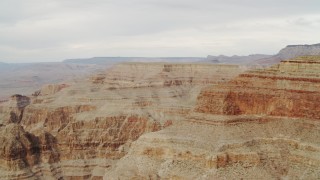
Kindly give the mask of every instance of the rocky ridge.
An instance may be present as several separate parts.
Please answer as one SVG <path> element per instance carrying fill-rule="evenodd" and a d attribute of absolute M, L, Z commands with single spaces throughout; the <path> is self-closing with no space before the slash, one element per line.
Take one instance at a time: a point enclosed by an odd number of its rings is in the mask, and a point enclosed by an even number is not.
<path fill-rule="evenodd" d="M 286 60 L 269 68 L 246 70 L 243 66 L 227 65 L 148 63 L 122 63 L 105 72 L 75 83 L 47 86 L 30 98 L 16 95 L 9 101 L 0 104 L 0 139 L 3 143 L 0 147 L 0 179 L 154 179 L 253 179 L 317 179 L 320 175 L 320 159 L 319 102 L 319 85 L 320 57 L 310 56 Z M 10 113 L 20 117 L 18 121 L 12 121 Z"/>
<path fill-rule="evenodd" d="M 238 66 L 228 65 L 174 64 L 159 63 L 122 63 L 109 70 L 104 74 L 99 74 L 75 83 L 45 86 L 31 98 L 19 95 L 14 96 L 7 102 L 0 103 L 1 140 L 2 144 L 0 158 L 1 158 L 0 179 L 102 179 L 103 175 L 128 153 L 132 143 L 145 133 L 157 131 L 170 126 L 187 115 L 195 104 L 196 96 L 204 86 L 226 82 L 244 70 Z M 19 119 L 13 121 L 10 114 L 15 114 Z"/>
<path fill-rule="evenodd" d="M 295 58 L 302 56 L 305 56 L 320 55 L 320 44 L 314 44 L 310 45 L 289 45 L 282 49 L 276 54 L 274 55 L 254 54 L 246 56 L 236 56 L 238 55 L 230 56 L 226 56 L 222 55 L 218 56 L 210 56 L 212 55 L 207 56 L 207 58 L 204 62 L 228 64 L 238 64 L 250 66 L 270 66 L 276 64 L 281 62 L 279 61 Z"/>
<path fill-rule="evenodd" d="M 318 56 L 311 56 L 309 57 L 302 57 L 283 61 L 279 64 L 273 66 L 264 70 L 253 70 L 243 74 L 226 84 L 222 85 L 218 88 L 219 92 L 212 93 L 211 89 L 202 91 L 202 92 L 198 98 L 198 104 L 197 111 L 208 113 L 233 115 L 250 114 L 258 114 L 278 116 L 297 117 L 315 119 L 320 119 L 320 110 L 318 106 L 318 103 L 320 99 L 320 75 L 319 77 L 320 64 Z M 220 105 L 216 102 L 220 102 Z"/>
<path fill-rule="evenodd" d="M 302 56 L 311 56 L 320 55 L 320 44 L 314 44 L 310 45 L 289 45 L 282 49 L 275 55 L 271 57 L 264 58 L 258 59 L 254 62 L 255 64 L 270 65 L 276 64 L 283 60 L 285 60 L 295 58 Z"/>
<path fill-rule="evenodd" d="M 320 175 L 319 163 L 320 151 L 319 110 L 317 105 L 319 101 L 319 67 L 320 57 L 302 57 L 283 61 L 279 64 L 266 69 L 248 71 L 228 82 L 204 88 L 198 97 L 194 111 L 189 113 L 182 121 L 160 131 L 142 135 L 138 140 L 133 143 L 127 155 L 122 158 L 111 170 L 106 173 L 105 179 L 128 179 L 132 178 L 143 179 L 250 179 L 281 179 L 285 178 L 294 179 L 317 179 Z"/>

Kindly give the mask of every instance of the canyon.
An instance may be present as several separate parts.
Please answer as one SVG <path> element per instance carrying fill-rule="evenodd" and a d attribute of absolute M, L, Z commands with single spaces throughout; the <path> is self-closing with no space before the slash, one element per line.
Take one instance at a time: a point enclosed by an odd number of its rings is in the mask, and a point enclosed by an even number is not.
<path fill-rule="evenodd" d="M 122 63 L 115 66 L 104 73 L 100 73 L 85 79 L 70 82 L 70 84 L 56 84 L 45 86 L 30 97 L 19 95 L 13 95 L 9 101 L 0 104 L 0 119 L 2 139 L 1 155 L 2 165 L 0 173 L 0 179 L 62 179 L 101 179 L 107 170 L 114 166 L 129 150 L 132 142 L 136 141 L 142 134 L 157 131 L 170 126 L 175 121 L 182 119 L 195 105 L 196 96 L 204 86 L 225 82 L 246 69 L 235 65 L 172 64 L 162 63 Z"/>
<path fill-rule="evenodd" d="M 31 95 L 35 91 L 39 89 L 44 85 L 48 84 L 61 83 L 65 81 L 71 81 L 77 78 L 83 78 L 95 72 L 100 70 L 104 70 L 108 66 L 98 66 L 94 64 L 80 64 L 72 63 L 49 62 L 44 63 L 0 63 L 0 101 L 8 100 L 11 95 L 16 94 Z"/>
<path fill-rule="evenodd" d="M 198 62 L 206 58 L 194 57 L 162 57 L 157 58 L 145 57 L 92 57 L 94 58 L 71 59 L 67 59 L 61 62 L 46 62 L 24 63 L 4 63 L 0 62 L 0 101 L 7 101 L 12 94 L 16 94 L 31 95 L 35 91 L 43 86 L 48 84 L 61 83 L 68 81 L 75 81 L 80 78 L 85 78 L 91 74 L 104 71 L 113 65 L 124 62 L 193 62 Z"/>
<path fill-rule="evenodd" d="M 124 62 L 113 66 L 105 71 L 77 80 L 43 86 L 39 91 L 34 92 L 32 96 L 12 95 L 8 101 L 0 103 L 0 179 L 89 179 L 93 180 L 106 179 L 257 179 L 318 179 L 320 175 L 320 107 L 320 56 L 303 56 L 285 60 L 266 68 L 260 68 L 229 64 Z"/>
<path fill-rule="evenodd" d="M 129 179 L 133 177 L 137 179 L 265 179 L 316 179 L 320 177 L 319 160 L 319 113 L 319 80 L 320 56 L 309 56 L 286 60 L 268 68 L 248 70 L 227 82 L 204 87 L 197 98 L 195 107 L 184 119 L 163 130 L 142 135 L 138 140 L 134 142 L 128 154 L 119 161 L 115 167 L 105 175 L 105 179 Z"/>
<path fill-rule="evenodd" d="M 236 55 L 230 56 L 218 55 L 220 56 L 194 57 L 97 57 L 89 58 L 67 59 L 60 62 L 49 62 L 27 63 L 4 63 L 0 62 L 0 102 L 7 101 L 11 95 L 16 94 L 30 95 L 35 91 L 48 84 L 63 83 L 69 81 L 75 81 L 78 79 L 84 78 L 94 73 L 102 72 L 116 64 L 128 62 L 148 62 L 152 63 L 156 62 L 169 63 L 179 63 L 224 64 L 233 64 L 237 65 L 257 68 L 258 67 L 267 67 L 278 63 L 282 60 L 293 58 L 306 55 L 320 55 L 320 44 L 313 44 L 311 45 L 289 45 L 281 50 L 275 55 L 254 54 L 246 56 L 240 56 Z"/>

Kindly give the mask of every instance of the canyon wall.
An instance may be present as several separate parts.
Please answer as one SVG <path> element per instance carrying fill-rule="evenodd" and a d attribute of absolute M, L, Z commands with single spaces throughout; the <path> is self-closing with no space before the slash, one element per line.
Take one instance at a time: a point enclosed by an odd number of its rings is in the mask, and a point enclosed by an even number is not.
<path fill-rule="evenodd" d="M 255 60 L 256 61 L 250 62 L 252 63 L 264 65 L 271 65 L 279 63 L 279 62 L 284 60 L 291 59 L 303 56 L 319 56 L 320 54 L 320 44 L 313 44 L 309 45 L 305 44 L 306 45 L 289 45 L 279 51 L 276 55 Z"/>
<path fill-rule="evenodd" d="M 225 83 L 204 87 L 198 97 L 194 110 L 186 115 L 183 120 L 174 123 L 169 127 L 159 131 L 142 135 L 138 140 L 133 143 L 127 155 L 122 158 L 104 175 L 105 179 L 238 179 L 318 179 L 320 175 L 320 150 L 319 93 L 319 67 L 320 57 L 313 56 L 297 58 L 284 61 L 267 69 L 260 69 L 250 70 Z"/>
<path fill-rule="evenodd" d="M 320 119 L 320 110 L 319 106 L 320 94 L 320 78 L 319 74 L 320 70 L 320 63 L 317 56 L 313 56 L 309 57 L 304 57 L 283 61 L 279 64 L 273 66 L 264 70 L 254 70 L 243 74 L 226 84 L 204 90 L 198 98 L 198 103 L 196 111 L 200 112 L 216 114 L 236 115 L 247 114 L 258 114 L 278 116 L 297 117 L 315 119 Z"/>
<path fill-rule="evenodd" d="M 191 111 L 195 104 L 197 95 L 203 87 L 226 82 L 244 70 L 238 66 L 232 65 L 180 64 L 155 63 L 122 63 L 113 67 L 107 71 L 72 83 L 49 85 L 45 86 L 30 97 L 15 95 L 8 101 L 0 104 L 0 112 L 1 152 L 0 157 L 2 164 L 0 168 L 0 179 L 102 179 L 103 175 L 128 153 L 132 143 L 144 134 L 157 131 L 171 126 L 175 122 L 182 119 Z"/>
<path fill-rule="evenodd" d="M 0 179 L 175 179 L 318 179 L 320 175 L 320 128 L 319 115 L 320 57 L 309 56 L 286 60 L 269 68 L 248 70 L 244 67 L 232 65 L 185 64 L 181 63 L 124 63 L 116 65 L 104 73 L 97 74 L 76 82 L 46 86 L 29 97 L 14 94 L 8 102 L 0 102 L 0 139 L 2 143 L 0 147 Z"/>

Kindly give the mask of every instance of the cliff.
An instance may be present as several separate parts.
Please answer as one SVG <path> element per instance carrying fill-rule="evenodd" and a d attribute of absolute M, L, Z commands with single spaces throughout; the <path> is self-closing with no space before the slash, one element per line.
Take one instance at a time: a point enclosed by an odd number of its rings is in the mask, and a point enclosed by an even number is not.
<path fill-rule="evenodd" d="M 267 65 L 269 65 L 276 64 L 283 60 L 300 57 L 301 56 L 305 56 L 320 55 L 320 44 L 314 44 L 310 45 L 289 45 L 282 49 L 275 55 L 271 57 L 263 58 L 259 59 L 252 63 L 258 64 Z"/>
<path fill-rule="evenodd" d="M 200 112 L 231 115 L 252 114 L 295 117 L 315 119 L 320 119 L 320 110 L 318 104 L 320 97 L 320 80 L 319 76 L 320 62 L 320 57 L 316 56 L 311 56 L 307 57 L 302 57 L 283 61 L 279 64 L 263 70 L 254 70 L 243 74 L 226 84 L 210 89 L 202 91 L 198 99 L 197 111 Z"/>
<path fill-rule="evenodd" d="M 144 134 L 157 131 L 171 126 L 175 122 L 183 118 L 191 111 L 195 104 L 197 95 L 204 86 L 222 83 L 227 81 L 234 77 L 245 69 L 238 66 L 230 65 L 181 64 L 155 63 L 122 63 L 102 73 L 77 81 L 54 85 L 46 85 L 30 97 L 18 95 L 13 96 L 11 100 L 0 104 L 1 133 L 3 153 L 0 157 L 3 166 L 0 167 L 0 179 L 99 179 L 123 157 L 128 153 L 132 143 Z M 10 132 L 11 136 L 4 136 Z"/>
<path fill-rule="evenodd" d="M 248 70 L 241 66 L 217 64 L 151 63 L 124 63 L 116 65 L 105 72 L 76 81 L 63 84 L 45 86 L 31 97 L 15 95 L 8 101 L 0 104 L 0 144 L 0 179 L 154 179 L 317 179 L 320 175 L 320 160 L 319 85 L 320 58 L 316 56 L 309 56 L 286 60 L 269 68 Z"/>
<path fill-rule="evenodd" d="M 183 120 L 169 127 L 157 132 L 145 134 L 133 143 L 127 155 L 120 159 L 118 163 L 105 174 L 105 179 L 128 179 L 132 178 L 141 179 L 246 179 L 280 179 L 284 178 L 295 179 L 317 179 L 320 174 L 320 163 L 319 102 L 319 57 L 302 57 L 284 61 L 267 69 L 251 70 L 241 74 L 229 82 L 205 87 L 198 96 L 194 111 L 185 116 Z"/>
<path fill-rule="evenodd" d="M 305 56 L 320 55 L 320 44 L 313 44 L 311 45 L 289 45 L 279 51 L 277 54 L 273 55 L 254 54 L 246 56 L 236 56 L 238 55 L 230 56 L 226 56 L 222 55 L 218 56 L 213 56 L 209 55 L 205 61 L 205 62 L 212 63 L 235 64 L 237 64 L 251 66 L 270 66 L 278 63 L 283 60 L 300 57 L 301 56 Z"/>

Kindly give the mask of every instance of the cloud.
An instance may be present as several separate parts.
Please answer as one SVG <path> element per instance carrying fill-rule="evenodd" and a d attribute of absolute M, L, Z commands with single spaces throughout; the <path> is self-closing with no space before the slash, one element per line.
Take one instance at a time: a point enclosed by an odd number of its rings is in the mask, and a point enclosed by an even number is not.
<path fill-rule="evenodd" d="M 305 1 L 295 0 L 262 0 L 258 2 L 254 0 L 227 0 L 223 1 L 211 0 L 82 0 L 1 0 L 0 5 L 0 61 L 22 62 L 27 61 L 58 61 L 68 58 L 99 56 L 200 56 L 224 54 L 229 55 L 237 54 L 242 55 L 253 53 L 263 53 L 274 54 L 281 48 L 288 44 L 295 44 L 318 43 L 320 26 L 320 2 L 316 0 Z"/>

